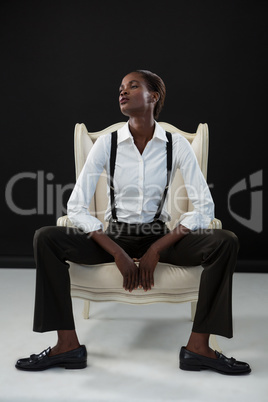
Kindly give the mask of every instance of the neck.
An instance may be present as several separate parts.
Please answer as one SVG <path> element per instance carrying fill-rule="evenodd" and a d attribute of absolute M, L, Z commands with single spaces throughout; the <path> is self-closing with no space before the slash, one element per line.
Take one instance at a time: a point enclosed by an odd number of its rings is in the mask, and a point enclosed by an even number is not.
<path fill-rule="evenodd" d="M 155 122 L 153 117 L 151 115 L 151 119 L 147 119 L 139 117 L 130 117 L 129 122 L 129 128 L 131 133 L 134 138 L 134 140 L 140 141 L 146 143 L 152 138 L 154 132 L 155 126 Z"/>

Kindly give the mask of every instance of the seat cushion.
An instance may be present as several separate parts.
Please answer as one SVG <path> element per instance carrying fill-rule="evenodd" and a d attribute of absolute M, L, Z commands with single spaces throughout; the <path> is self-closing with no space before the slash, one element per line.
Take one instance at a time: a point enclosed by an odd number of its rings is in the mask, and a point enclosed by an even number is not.
<path fill-rule="evenodd" d="M 170 264 L 158 263 L 154 275 L 154 286 L 150 291 L 146 292 L 142 289 L 133 290 L 131 293 L 123 289 L 123 278 L 120 272 L 114 263 L 99 264 L 94 266 L 88 265 L 82 265 L 70 262 L 71 290 L 73 296 L 99 301 L 119 301 L 137 304 L 160 302 L 164 301 L 173 302 L 181 302 L 197 300 L 200 278 L 203 269 L 201 266 L 189 267 L 178 267 Z"/>

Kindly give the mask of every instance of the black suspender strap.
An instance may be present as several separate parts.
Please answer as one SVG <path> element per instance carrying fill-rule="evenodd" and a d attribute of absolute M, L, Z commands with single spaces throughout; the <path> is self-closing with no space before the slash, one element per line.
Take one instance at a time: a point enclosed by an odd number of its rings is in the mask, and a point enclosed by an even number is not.
<path fill-rule="evenodd" d="M 115 208 L 114 195 L 114 174 L 116 157 L 117 149 L 117 131 L 116 131 L 111 134 L 111 143 L 110 162 L 110 196 L 111 208 L 112 218 L 115 223 L 117 221 L 117 217 Z"/>
<path fill-rule="evenodd" d="M 172 137 L 171 133 L 167 132 L 166 131 L 166 136 L 168 140 L 166 145 L 167 159 L 166 157 L 167 165 L 167 179 L 166 186 L 163 193 L 161 201 L 158 207 L 158 209 L 154 218 L 155 221 L 158 220 L 161 214 L 162 210 L 167 194 L 169 187 L 171 173 L 172 167 Z"/>
<path fill-rule="evenodd" d="M 117 218 L 115 206 L 114 187 L 114 174 L 116 157 L 117 149 L 117 130 L 111 134 L 111 141 L 110 164 L 110 198 L 111 208 L 112 220 L 117 223 Z M 159 219 L 165 201 L 169 186 L 172 167 L 172 137 L 171 133 L 167 132 L 166 131 L 166 135 L 168 140 L 166 145 L 167 159 L 167 179 L 166 186 L 163 193 L 162 198 L 157 210 L 156 214 L 154 218 L 155 221 Z"/>

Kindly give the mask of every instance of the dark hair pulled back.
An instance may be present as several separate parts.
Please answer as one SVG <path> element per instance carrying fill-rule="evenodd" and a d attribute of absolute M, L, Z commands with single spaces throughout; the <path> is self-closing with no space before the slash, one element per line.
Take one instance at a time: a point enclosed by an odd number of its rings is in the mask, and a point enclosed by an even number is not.
<path fill-rule="evenodd" d="M 163 81 L 159 76 L 152 72 L 147 70 L 135 70 L 134 72 L 141 74 L 143 78 L 146 82 L 147 86 L 150 91 L 156 92 L 159 94 L 159 98 L 155 106 L 154 111 L 154 118 L 157 119 L 163 107 L 166 94 L 166 89 L 165 85 Z"/>

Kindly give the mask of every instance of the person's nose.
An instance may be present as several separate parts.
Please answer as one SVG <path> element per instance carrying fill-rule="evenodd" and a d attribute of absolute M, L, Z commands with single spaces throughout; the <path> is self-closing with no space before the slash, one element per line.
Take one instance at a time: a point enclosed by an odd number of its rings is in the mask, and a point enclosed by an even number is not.
<path fill-rule="evenodd" d="M 123 96 L 128 94 L 128 90 L 126 89 L 122 89 L 120 92 L 120 96 Z"/>

